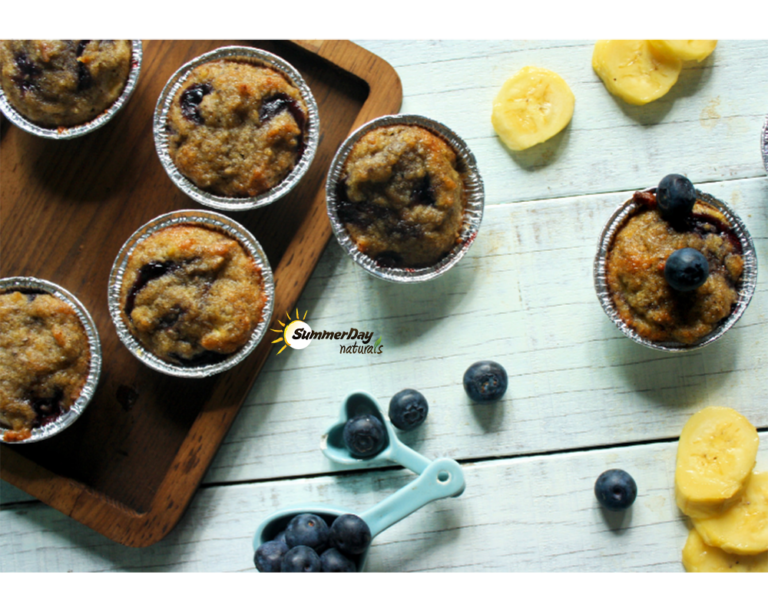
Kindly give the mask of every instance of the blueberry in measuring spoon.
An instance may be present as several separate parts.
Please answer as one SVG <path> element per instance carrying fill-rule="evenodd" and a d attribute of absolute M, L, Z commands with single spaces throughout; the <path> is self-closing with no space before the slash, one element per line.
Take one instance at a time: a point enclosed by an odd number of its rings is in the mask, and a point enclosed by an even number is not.
<path fill-rule="evenodd" d="M 300 545 L 308 547 L 321 552 L 328 546 L 329 534 L 329 529 L 325 521 L 320 517 L 314 514 L 307 513 L 295 516 L 289 523 L 285 533 L 285 540 L 289 548 L 293 548 Z"/>
<path fill-rule="evenodd" d="M 337 550 L 332 548 L 325 551 L 320 558 L 323 572 L 356 572 L 356 566 L 352 561 Z"/>
<path fill-rule="evenodd" d="M 361 458 L 368 458 L 374 456 L 385 448 L 387 441 L 386 430 L 381 421 L 375 416 L 367 414 L 351 417 L 346 423 L 343 430 L 343 437 L 345 444 L 353 456 Z"/>
<path fill-rule="evenodd" d="M 594 489 L 595 495 L 599 503 L 605 508 L 612 511 L 618 511 L 626 509 L 634 503 L 637 495 L 637 486 L 635 481 L 626 471 L 618 469 L 610 469 L 601 474 L 596 481 Z"/>
<path fill-rule="evenodd" d="M 281 572 L 321 572 L 322 566 L 319 555 L 311 548 L 303 545 L 299 545 L 288 551 L 283 558 L 281 566 Z"/>
<path fill-rule="evenodd" d="M 662 179 L 657 188 L 656 198 L 658 207 L 662 217 L 668 220 L 682 220 L 689 216 L 692 212 L 696 199 L 696 192 L 692 183 L 684 176 L 677 174 L 670 174 Z"/>
<path fill-rule="evenodd" d="M 258 571 L 263 572 L 280 572 L 282 561 L 289 548 L 283 541 L 274 540 L 268 541 L 260 545 L 256 551 L 254 557 L 254 562 Z"/>
<path fill-rule="evenodd" d="M 330 530 L 330 537 L 331 545 L 342 552 L 349 554 L 362 554 L 367 549 L 371 542 L 372 538 L 370 529 L 365 521 L 357 515 L 351 514 L 345 514 L 336 518 L 332 524 Z"/>
<path fill-rule="evenodd" d="M 410 431 L 421 425 L 426 419 L 428 412 L 428 404 L 426 398 L 418 391 L 411 389 L 405 389 L 393 396 L 389 405 L 389 417 L 393 425 L 399 429 L 406 431 Z"/>
<path fill-rule="evenodd" d="M 463 379 L 463 384 L 466 392 L 471 399 L 478 402 L 493 401 L 502 398 L 506 391 L 508 383 L 508 377 L 506 371 L 500 364 L 493 361 L 479 361 L 470 366 L 465 373 Z"/>
<path fill-rule="evenodd" d="M 682 248 L 670 254 L 665 264 L 664 275 L 666 280 L 673 289 L 682 292 L 690 292 L 702 286 L 708 278 L 709 272 L 709 266 L 706 257 L 698 250 L 691 248 Z"/>

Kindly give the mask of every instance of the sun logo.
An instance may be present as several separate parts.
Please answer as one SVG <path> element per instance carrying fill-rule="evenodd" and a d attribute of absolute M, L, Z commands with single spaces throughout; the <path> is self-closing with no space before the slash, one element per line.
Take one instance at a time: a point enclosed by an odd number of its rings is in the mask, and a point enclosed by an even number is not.
<path fill-rule="evenodd" d="M 298 309 L 297 307 L 295 320 L 286 312 L 288 323 L 286 324 L 278 320 L 283 329 L 269 329 L 275 332 L 281 333 L 281 336 L 272 342 L 274 344 L 284 342 L 285 344 L 277 353 L 278 355 L 288 347 L 298 350 L 306 348 L 311 342 L 310 336 L 312 332 L 311 327 L 303 320 L 309 312 L 305 311 L 304 318 L 300 318 Z M 293 338 L 297 330 L 306 331 L 300 338 Z"/>

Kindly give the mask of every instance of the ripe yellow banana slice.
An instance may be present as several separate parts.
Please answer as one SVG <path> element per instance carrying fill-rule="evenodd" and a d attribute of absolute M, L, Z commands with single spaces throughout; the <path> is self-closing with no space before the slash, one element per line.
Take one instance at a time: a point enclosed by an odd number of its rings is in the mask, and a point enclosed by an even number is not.
<path fill-rule="evenodd" d="M 708 546 L 695 529 L 691 529 L 687 540 L 682 552 L 682 562 L 687 572 L 768 572 L 768 552 L 753 556 L 747 555 L 730 554 L 716 547 Z"/>
<path fill-rule="evenodd" d="M 717 44 L 717 40 L 654 40 L 649 42 L 662 54 L 671 58 L 676 58 L 683 61 L 695 61 L 700 62 L 710 55 L 714 50 Z"/>
<path fill-rule="evenodd" d="M 575 97 L 566 82 L 556 73 L 546 69 L 527 66 L 505 82 L 493 102 L 492 121 L 494 129 L 505 145 L 515 151 L 523 150 L 545 141 L 560 132 L 571 120 L 575 104 Z"/>
<path fill-rule="evenodd" d="M 668 92 L 676 82 L 682 69 L 682 61 L 676 58 L 666 56 L 658 52 L 647 40 L 602 40 L 597 42 L 594 49 L 592 62 L 594 70 L 602 80 L 609 91 L 630 104 L 643 105 L 659 98 Z"/>
<path fill-rule="evenodd" d="M 675 476 L 676 500 L 680 510 L 693 518 L 705 518 L 721 514 L 737 502 L 745 487 L 755 464 L 759 440 L 755 427 L 743 416 L 733 409 L 724 407 L 708 407 L 694 414 L 685 425 L 679 439 Z"/>
<path fill-rule="evenodd" d="M 709 545 L 718 547 L 729 553 L 754 555 L 768 551 L 768 472 L 752 474 L 744 493 L 738 502 L 721 516 L 705 519 L 693 519 L 694 525 L 704 541 Z"/>

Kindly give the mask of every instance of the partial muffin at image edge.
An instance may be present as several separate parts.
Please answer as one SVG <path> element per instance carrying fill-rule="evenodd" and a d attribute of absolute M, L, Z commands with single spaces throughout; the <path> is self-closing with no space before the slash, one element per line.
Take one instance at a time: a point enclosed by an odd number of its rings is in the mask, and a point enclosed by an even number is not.
<path fill-rule="evenodd" d="M 745 268 L 745 247 L 735 229 L 724 213 L 698 196 L 691 214 L 683 220 L 669 221 L 658 210 L 655 190 L 635 193 L 630 203 L 636 209 L 615 232 L 605 259 L 605 282 L 610 298 L 620 320 L 638 335 L 652 344 L 665 345 L 693 346 L 712 335 L 733 312 L 739 302 Z M 702 286 L 690 291 L 680 291 L 672 288 L 665 277 L 665 264 L 672 253 L 685 248 L 691 248 L 703 254 L 708 265 L 708 274 Z"/>
<path fill-rule="evenodd" d="M 214 364 L 224 361 L 248 343 L 253 332 L 262 320 L 266 302 L 262 270 L 251 254 L 231 235 L 203 224 L 179 223 L 155 231 L 136 245 L 128 259 L 120 290 L 120 315 L 129 332 L 147 350 L 162 361 L 184 367 Z"/>
<path fill-rule="evenodd" d="M 92 360 L 88 336 L 80 318 L 72 307 L 57 297 L 36 289 L 19 288 L 0 292 L 0 426 L 6 429 L 2 439 L 7 442 L 19 442 L 29 439 L 35 430 L 54 422 L 71 409 L 82 393 L 89 376 Z"/>
<path fill-rule="evenodd" d="M 108 109 L 119 98 L 125 87 L 132 67 L 133 50 L 131 40 L 9 40 L 0 42 L 0 78 L 5 96 L 12 107 L 33 124 L 47 128 L 65 128 L 86 124 Z"/>
<path fill-rule="evenodd" d="M 443 138 L 418 125 L 385 125 L 369 131 L 361 136 L 353 146 L 343 165 L 336 187 L 336 214 L 359 251 L 373 259 L 379 266 L 394 268 L 416 268 L 433 266 L 448 255 L 460 241 L 466 203 L 465 181 L 456 152 Z"/>
<path fill-rule="evenodd" d="M 220 196 L 239 198 L 255 197 L 270 190 L 285 180 L 302 157 L 305 147 L 305 134 L 308 117 L 308 109 L 299 89 L 277 70 L 251 61 L 232 59 L 221 59 L 202 64 L 193 69 L 176 92 L 169 108 L 166 128 L 168 135 L 168 152 L 178 171 L 203 191 Z"/>

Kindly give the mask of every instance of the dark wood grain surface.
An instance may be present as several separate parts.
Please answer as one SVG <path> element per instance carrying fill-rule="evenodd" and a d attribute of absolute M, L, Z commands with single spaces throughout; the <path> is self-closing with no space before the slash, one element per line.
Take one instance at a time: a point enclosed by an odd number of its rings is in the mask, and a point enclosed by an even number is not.
<path fill-rule="evenodd" d="M 398 75 L 385 61 L 347 41 L 252 42 L 212 41 L 144 42 L 144 61 L 137 89 L 123 110 L 105 127 L 80 139 L 59 142 L 35 138 L 3 120 L 0 138 L 0 277 L 33 276 L 56 282 L 77 295 L 95 319 L 101 338 L 105 365 L 96 395 L 82 417 L 68 430 L 47 441 L 17 446 L 0 445 L 0 472 L 2 478 L 116 541 L 133 546 L 146 546 L 162 538 L 180 518 L 272 347 L 267 337 L 247 360 L 228 372 L 202 380 L 179 379 L 159 374 L 140 364 L 119 341 L 107 309 L 107 279 L 120 245 L 141 225 L 160 214 L 179 209 L 200 207 L 175 187 L 162 168 L 154 148 L 152 117 L 161 88 L 180 65 L 207 51 L 229 44 L 255 45 L 282 56 L 303 73 L 319 105 L 321 131 L 319 147 L 310 171 L 291 194 L 272 205 L 252 212 L 227 214 L 246 226 L 264 247 L 274 272 L 276 285 L 275 320 L 293 308 L 331 233 L 325 209 L 324 181 L 333 153 L 351 130 L 372 118 L 398 111 L 403 96 Z"/>

